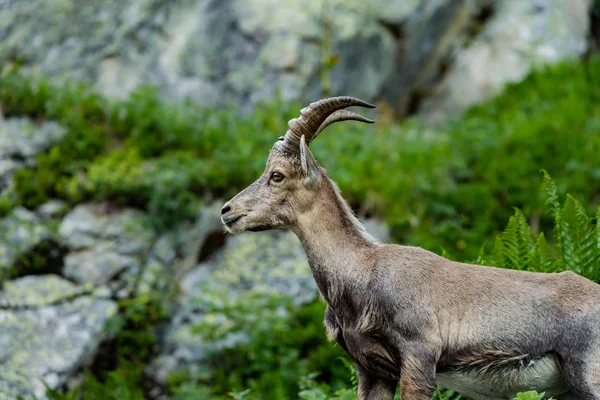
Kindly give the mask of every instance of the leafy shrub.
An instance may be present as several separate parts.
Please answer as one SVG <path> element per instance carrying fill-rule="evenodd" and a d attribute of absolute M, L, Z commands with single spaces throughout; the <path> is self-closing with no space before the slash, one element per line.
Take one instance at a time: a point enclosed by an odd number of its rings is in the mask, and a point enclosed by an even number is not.
<path fill-rule="evenodd" d="M 200 376 L 189 376 L 178 374 L 171 379 L 176 399 L 195 398 L 201 389 L 203 394 L 210 393 L 210 399 L 226 398 L 229 392 L 250 389 L 252 394 L 260 394 L 261 398 L 292 399 L 298 391 L 298 377 L 316 370 L 324 371 L 320 379 L 335 387 L 343 387 L 348 381 L 348 372 L 342 360 L 346 356 L 339 347 L 326 341 L 323 325 L 324 304 L 318 300 L 297 309 L 287 296 L 264 292 L 251 291 L 234 298 L 224 293 L 213 293 L 209 288 L 196 305 L 206 313 L 204 321 L 195 327 L 197 334 L 208 342 L 219 343 L 241 335 L 247 339 L 232 347 L 226 346 L 224 350 L 217 346 L 208 371 Z"/>

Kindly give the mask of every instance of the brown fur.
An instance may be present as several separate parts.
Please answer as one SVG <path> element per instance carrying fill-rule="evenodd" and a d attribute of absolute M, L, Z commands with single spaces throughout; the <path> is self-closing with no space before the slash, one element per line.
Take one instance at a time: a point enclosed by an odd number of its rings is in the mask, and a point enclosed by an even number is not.
<path fill-rule="evenodd" d="M 286 155 L 276 144 L 270 154 L 265 171 L 259 179 L 227 203 L 223 219 L 226 229 L 232 233 L 253 230 L 290 228 L 298 235 L 306 252 L 312 272 L 327 307 L 325 322 L 328 338 L 337 341 L 358 366 L 360 399 L 391 399 L 399 381 L 404 400 L 431 398 L 438 378 L 476 398 L 509 398 L 522 389 L 547 391 L 547 395 L 563 395 L 586 399 L 600 399 L 600 286 L 574 273 L 547 274 L 526 272 L 457 263 L 417 247 L 381 244 L 368 235 L 341 197 L 336 186 L 316 163 L 307 147 L 297 155 Z M 275 170 L 286 176 L 282 182 L 272 182 L 271 177 Z"/>

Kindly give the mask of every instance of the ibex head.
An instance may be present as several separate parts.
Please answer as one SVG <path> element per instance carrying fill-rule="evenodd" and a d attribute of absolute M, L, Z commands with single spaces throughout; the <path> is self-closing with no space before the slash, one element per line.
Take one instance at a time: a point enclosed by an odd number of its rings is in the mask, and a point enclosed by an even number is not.
<path fill-rule="evenodd" d="M 284 136 L 280 137 L 271 150 L 264 172 L 257 180 L 226 203 L 221 211 L 221 218 L 226 230 L 231 233 L 239 233 L 247 230 L 256 231 L 288 227 L 292 225 L 299 215 L 311 208 L 313 201 L 319 190 L 322 180 L 326 178 L 325 173 L 318 165 L 309 148 L 310 143 L 328 126 L 336 122 L 347 120 L 354 120 L 369 123 L 373 121 L 355 113 L 342 109 L 352 106 L 375 108 L 373 105 L 352 97 L 344 96 L 320 100 L 301 110 L 300 116 L 287 122 L 289 128 Z"/>

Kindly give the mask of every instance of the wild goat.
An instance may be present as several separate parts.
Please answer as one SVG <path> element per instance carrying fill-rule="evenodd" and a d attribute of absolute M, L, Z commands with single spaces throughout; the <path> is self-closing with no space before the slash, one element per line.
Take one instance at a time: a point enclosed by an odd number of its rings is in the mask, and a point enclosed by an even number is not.
<path fill-rule="evenodd" d="M 600 285 L 570 272 L 548 274 L 525 272 L 453 262 L 421 248 L 379 243 L 368 234 L 342 198 L 336 185 L 317 163 L 308 146 L 331 123 L 347 120 L 374 122 L 354 113 L 342 109 L 350 106 L 375 107 L 351 96 L 320 100 L 301 110 L 301 117 L 289 120 L 287 133 L 274 144 L 261 177 L 227 203 L 222 210 L 222 222 L 229 233 L 289 227 L 297 234 L 306 252 L 312 273 L 327 307 L 325 314 L 325 325 L 329 339 L 337 341 L 355 363 L 359 377 L 359 399 L 392 399 L 399 382 L 403 400 L 430 399 L 437 384 L 477 399 L 507 399 L 522 391 L 535 390 L 557 398 L 600 399 Z"/>

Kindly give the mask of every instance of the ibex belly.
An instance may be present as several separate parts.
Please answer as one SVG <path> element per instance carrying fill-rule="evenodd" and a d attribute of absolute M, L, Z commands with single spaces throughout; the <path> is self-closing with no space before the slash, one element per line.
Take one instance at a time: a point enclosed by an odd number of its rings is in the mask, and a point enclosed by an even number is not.
<path fill-rule="evenodd" d="M 482 399 L 512 399 L 517 393 L 534 390 L 540 393 L 545 392 L 545 398 L 555 397 L 568 391 L 557 360 L 555 354 L 550 354 L 529 360 L 527 364 L 519 366 L 509 365 L 503 367 L 493 366 L 489 368 L 481 364 L 476 367 L 457 368 L 437 373 L 437 382 L 440 386 L 445 387 L 468 396 L 476 400 Z"/>

